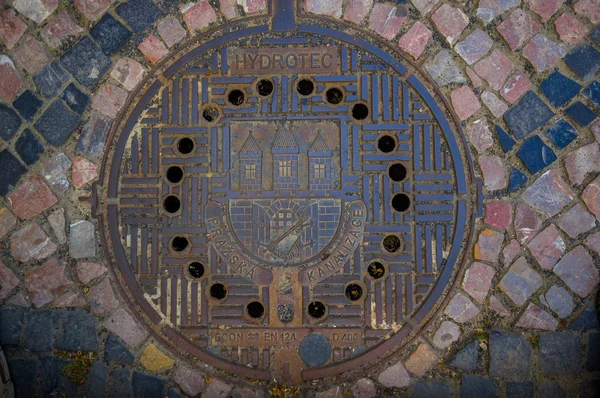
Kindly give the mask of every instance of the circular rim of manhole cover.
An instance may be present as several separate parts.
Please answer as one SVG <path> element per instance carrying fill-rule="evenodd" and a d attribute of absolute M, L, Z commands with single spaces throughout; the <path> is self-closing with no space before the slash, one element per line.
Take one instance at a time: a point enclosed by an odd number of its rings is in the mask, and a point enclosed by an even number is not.
<path fill-rule="evenodd" d="M 319 379 L 347 379 L 379 365 L 406 347 L 441 308 L 443 300 L 457 279 L 473 241 L 471 232 L 481 207 L 481 182 L 474 178 L 470 156 L 459 124 L 435 84 L 398 50 L 368 32 L 325 17 L 279 11 L 273 21 L 265 14 L 227 23 L 193 39 L 156 66 L 134 93 L 112 127 L 98 183 L 94 184 L 93 214 L 98 218 L 105 255 L 131 309 L 150 332 L 178 357 L 207 364 L 219 370 L 246 379 L 292 384 Z M 258 81 L 267 78 L 277 89 L 279 82 L 276 69 L 258 73 L 244 62 L 233 65 L 233 56 L 256 56 L 259 41 L 265 57 L 284 59 L 293 46 L 311 48 L 324 76 L 307 69 L 286 75 L 291 91 L 293 77 L 309 81 L 292 94 L 297 118 L 288 110 L 286 114 L 260 120 L 256 116 L 236 121 L 225 116 L 242 110 L 252 96 Z M 182 192 L 193 192 L 189 185 L 181 189 L 182 171 L 167 168 L 187 161 L 204 142 L 206 158 L 191 160 L 199 177 L 191 181 L 196 195 L 210 177 L 212 197 L 184 199 L 185 204 L 199 203 L 203 210 L 180 209 Z M 243 313 L 236 315 L 241 323 L 233 329 L 208 312 L 229 299 L 228 272 L 233 284 L 253 283 L 257 292 L 235 298 Z M 257 194 L 254 174 L 232 176 L 244 166 L 247 174 L 256 160 L 280 163 L 260 175 L 272 181 L 267 190 L 260 180 Z M 392 158 L 406 166 L 394 187 L 384 160 L 390 149 L 418 156 Z M 252 238 L 240 238 L 245 224 L 237 224 L 231 212 L 258 208 Z M 392 99 L 363 97 L 351 83 L 393 91 Z M 260 100 L 258 92 L 249 113 L 273 112 L 272 92 Z M 341 297 L 318 301 L 317 288 L 327 292 L 329 282 L 344 289 Z M 307 98 L 322 103 L 320 110 L 337 116 L 308 116 Z M 196 226 L 175 228 L 169 236 L 170 223 L 199 224 L 203 219 L 204 236 L 196 236 Z M 162 157 L 179 150 L 179 157 L 167 165 L 152 157 L 151 147 Z M 367 104 L 367 110 L 380 116 L 361 120 L 353 104 Z M 180 139 L 191 126 L 206 133 L 187 142 Z M 325 76 L 343 76 L 344 71 L 368 80 L 320 79 Z M 385 250 L 391 247 L 415 254 L 408 260 Z M 201 80 L 233 83 L 230 89 L 211 87 Z M 358 324 L 350 319 L 352 305 L 362 306 Z M 169 298 L 185 291 L 185 307 Z M 291 217 L 280 231 L 274 217 Z M 189 89 L 191 94 L 173 100 L 170 89 L 179 93 Z M 325 209 L 332 209 L 334 228 L 319 223 L 331 219 Z M 267 242 L 255 237 L 268 230 L 274 236 Z M 169 106 L 157 106 L 153 99 L 172 100 Z M 208 115 L 200 104 L 213 97 Z M 379 182 L 378 195 L 364 196 Z M 187 120 L 188 129 L 182 128 L 175 117 Z M 392 206 L 410 209 L 388 214 Z M 381 243 L 369 244 L 367 237 L 375 236 Z M 194 253 L 204 243 L 208 253 Z M 219 56 L 230 59 L 221 69 Z M 183 71 L 200 76 L 183 79 Z M 152 213 L 155 217 L 141 217 L 139 211 Z M 222 120 L 227 120 L 227 128 L 216 128 Z M 374 256 L 362 248 L 376 247 Z M 388 103 L 396 98 L 407 106 Z M 352 277 L 334 279 L 338 272 Z M 295 186 L 303 186 L 306 193 L 298 193 Z M 407 222 L 405 234 L 397 227 Z M 304 181 L 298 170 L 306 167 Z M 389 226 L 378 227 L 384 217 Z M 227 163 L 228 174 L 218 167 Z M 137 227 L 155 222 L 154 228 Z M 143 210 L 134 206 L 150 202 Z M 404 116 L 412 122 L 401 126 Z M 382 186 L 387 180 L 393 192 Z M 201 58 L 212 51 L 212 59 Z M 228 236 L 223 244 L 217 236 Z M 221 70 L 227 75 L 219 81 Z"/>

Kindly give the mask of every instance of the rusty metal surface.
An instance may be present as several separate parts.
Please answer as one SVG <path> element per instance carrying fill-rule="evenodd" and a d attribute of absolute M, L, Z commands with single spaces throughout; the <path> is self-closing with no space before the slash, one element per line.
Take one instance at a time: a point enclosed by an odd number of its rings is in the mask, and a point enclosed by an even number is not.
<path fill-rule="evenodd" d="M 460 132 L 433 89 L 411 65 L 373 38 L 340 26 L 333 29 L 321 21 L 299 16 L 270 26 L 269 19 L 256 18 L 222 28 L 193 43 L 158 67 L 135 97 L 111 136 L 113 144 L 105 158 L 94 209 L 98 214 L 107 258 L 114 268 L 132 305 L 150 330 L 176 352 L 238 376 L 288 384 L 360 371 L 396 352 L 428 320 L 457 272 L 473 217 L 471 175 Z"/>

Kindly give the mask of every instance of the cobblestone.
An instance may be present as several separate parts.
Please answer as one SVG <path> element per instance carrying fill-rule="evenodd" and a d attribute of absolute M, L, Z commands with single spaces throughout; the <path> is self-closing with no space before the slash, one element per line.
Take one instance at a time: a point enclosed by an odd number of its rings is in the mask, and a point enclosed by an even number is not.
<path fill-rule="evenodd" d="M 574 374 L 582 370 L 581 345 L 580 336 L 572 333 L 557 333 L 541 333 L 539 342 L 540 360 L 540 366 L 543 373 L 547 375 L 554 375 L 568 373 Z"/>
<path fill-rule="evenodd" d="M 465 295 L 459 292 L 452 298 L 446 307 L 444 313 L 459 323 L 464 323 L 469 321 L 476 317 L 480 312 L 477 306 L 475 306 L 469 298 Z"/>
<path fill-rule="evenodd" d="M 45 262 L 42 266 L 32 270 L 26 271 L 24 275 L 25 286 L 28 291 L 29 297 L 34 306 L 39 307 L 51 302 L 58 296 L 66 291 L 73 283 L 65 274 L 65 265 L 62 265 L 55 257 Z"/>
<path fill-rule="evenodd" d="M 7 196 L 11 204 L 11 208 L 14 214 L 24 219 L 30 219 L 41 213 L 59 201 L 49 188 L 37 174 L 32 174 L 28 179 L 24 181 Z"/>
<path fill-rule="evenodd" d="M 542 286 L 543 282 L 541 276 L 528 265 L 527 260 L 523 257 L 516 260 L 502 279 L 499 285 L 500 288 L 516 305 L 521 306 L 525 303 L 530 296 Z"/>
<path fill-rule="evenodd" d="M 449 364 L 454 367 L 467 371 L 473 371 L 477 368 L 477 364 L 479 345 L 478 341 L 474 340 L 459 351 L 456 354 Z"/>
<path fill-rule="evenodd" d="M 25 32 L 27 30 L 27 26 L 17 15 L 14 9 L 6 9 L 0 16 L 0 38 L 4 43 L 8 50 L 12 49 Z"/>
<path fill-rule="evenodd" d="M 11 102 L 14 98 L 16 94 L 20 89 L 22 85 L 22 79 L 19 73 L 16 69 L 14 63 L 7 56 L 0 55 L 0 74 L 2 74 L 3 78 L 0 82 L 0 96 L 3 100 L 7 102 Z"/>
<path fill-rule="evenodd" d="M 69 38 L 78 35 L 84 31 L 82 27 L 75 23 L 70 15 L 66 10 L 63 10 L 58 13 L 54 19 L 44 26 L 41 32 L 41 35 L 44 41 L 53 49 L 57 49 Z"/>
<path fill-rule="evenodd" d="M 497 29 L 513 51 L 521 47 L 538 32 L 541 26 L 537 19 L 528 13 L 521 9 L 515 9 L 505 21 L 498 25 Z"/>
<path fill-rule="evenodd" d="M 436 27 L 451 45 L 457 41 L 461 33 L 468 25 L 468 17 L 458 8 L 454 8 L 447 4 L 444 4 L 432 14 L 431 19 Z"/>
<path fill-rule="evenodd" d="M 592 215 L 580 204 L 576 204 L 576 205 L 563 214 L 557 221 L 557 225 L 572 238 L 575 239 L 580 235 L 588 231 L 596 226 L 596 221 L 593 215 Z"/>
<path fill-rule="evenodd" d="M 492 267 L 480 262 L 474 262 L 466 272 L 463 282 L 463 289 L 479 302 L 482 303 L 485 299 L 491 287 L 493 278 L 496 273 Z M 498 250 L 500 249 L 500 245 L 498 245 Z"/>
<path fill-rule="evenodd" d="M 146 336 L 146 332 L 142 330 L 137 323 L 124 309 L 120 308 L 113 313 L 108 319 L 104 321 L 103 326 L 108 330 L 120 337 L 129 347 L 133 348 L 137 347 Z"/>
<path fill-rule="evenodd" d="M 119 303 L 115 296 L 113 289 L 108 279 L 104 279 L 102 282 L 90 288 L 88 294 L 90 298 L 91 308 L 94 314 L 99 315 L 105 315 L 110 313 L 118 307 Z"/>
<path fill-rule="evenodd" d="M 18 286 L 20 282 L 12 270 L 5 265 L 1 260 L 0 263 L 0 300 L 2 300 L 9 296 L 9 295 L 14 288 Z"/>
<path fill-rule="evenodd" d="M 431 61 L 431 62 L 425 65 L 425 68 L 438 85 L 444 86 L 453 83 L 466 83 L 466 79 L 456 62 L 448 50 L 443 49 L 436 54 L 436 55 Z"/>
<path fill-rule="evenodd" d="M 408 371 L 417 376 L 423 376 L 438 362 L 438 358 L 436 354 L 428 344 L 420 344 L 415 352 L 412 353 L 405 363 L 405 366 Z"/>
<path fill-rule="evenodd" d="M 393 365 L 384 370 L 378 377 L 378 382 L 389 388 L 394 387 L 401 388 L 410 385 L 412 380 L 408 372 L 402 363 L 399 361 Z M 373 384 L 369 379 L 368 382 L 363 382 L 360 389 L 365 391 L 364 396 L 375 396 L 368 394 L 375 389 L 370 387 Z M 359 385 L 360 379 L 355 386 Z M 354 394 L 354 387 L 353 392 Z"/>
<path fill-rule="evenodd" d="M 553 268 L 564 253 L 566 249 L 566 245 L 555 226 L 551 224 L 527 244 L 533 256 L 537 261 L 539 265 L 542 269 L 549 270 Z"/>
<path fill-rule="evenodd" d="M 477 29 L 472 32 L 462 41 L 455 46 L 456 52 L 464 59 L 467 64 L 471 65 L 480 59 L 489 51 L 493 44 L 493 42 L 487 34 L 479 29 Z M 475 70 L 481 77 L 484 77 L 476 67 Z"/>
<path fill-rule="evenodd" d="M 208 26 L 211 23 L 215 22 L 217 18 L 213 8 L 208 1 L 202 0 L 190 6 L 187 5 L 182 7 L 183 18 L 189 31 L 194 34 L 196 30 L 201 30 Z"/>
<path fill-rule="evenodd" d="M 552 331 L 556 329 L 558 325 L 558 321 L 545 311 L 538 306 L 532 303 L 530 303 L 526 310 L 521 317 L 515 326 L 528 329 L 537 329 L 541 330 Z"/>
<path fill-rule="evenodd" d="M 203 376 L 196 371 L 186 366 L 178 365 L 174 372 L 174 380 L 186 394 L 193 397 L 199 395 L 203 388 L 205 384 L 205 380 Z"/>
<path fill-rule="evenodd" d="M 545 213 L 550 216 L 553 216 L 562 210 L 574 197 L 572 191 L 560 175 L 558 169 L 554 169 L 546 172 L 540 177 L 528 188 L 523 192 L 522 199 L 533 208 Z"/>
<path fill-rule="evenodd" d="M 437 348 L 441 349 L 445 349 L 449 347 L 456 341 L 457 341 L 460 335 L 460 327 L 454 323 L 450 321 L 443 321 L 440 325 L 433 338 L 433 343 Z"/>
<path fill-rule="evenodd" d="M 92 257 L 96 256 L 96 249 L 95 228 L 93 223 L 83 220 L 75 220 L 70 226 L 70 233 L 69 252 L 71 256 L 76 259 Z"/>
<path fill-rule="evenodd" d="M 356 398 L 371 398 L 375 397 L 377 393 L 377 389 L 375 385 L 371 380 L 366 378 L 362 378 L 355 383 L 351 389 L 352 394 Z"/>
<path fill-rule="evenodd" d="M 31 223 L 24 226 L 12 234 L 10 240 L 10 251 L 12 256 L 18 261 L 26 263 L 32 260 L 41 260 L 51 255 L 56 251 L 57 247 L 44 232 L 37 223 Z"/>
<path fill-rule="evenodd" d="M 531 363 L 533 352 L 531 345 L 521 333 L 505 333 L 494 331 L 489 335 L 490 355 L 490 376 L 495 377 L 503 377 L 511 380 L 518 379 L 526 379 L 530 377 L 531 371 Z"/>
<path fill-rule="evenodd" d="M 583 298 L 589 295 L 600 281 L 599 273 L 597 269 L 594 265 L 594 261 L 587 251 L 583 246 L 579 245 L 567 253 L 563 257 L 556 265 L 553 270 L 565 283 L 571 290 Z"/>
<path fill-rule="evenodd" d="M 566 318 L 571 314 L 575 307 L 573 300 L 569 293 L 562 287 L 557 285 L 553 285 L 548 291 L 545 296 L 547 302 L 552 311 L 562 318 Z"/>
<path fill-rule="evenodd" d="M 474 255 L 475 259 L 486 261 L 493 263 L 497 262 L 504 239 L 504 234 L 490 229 L 487 229 L 482 231 L 476 244 L 474 250 Z"/>

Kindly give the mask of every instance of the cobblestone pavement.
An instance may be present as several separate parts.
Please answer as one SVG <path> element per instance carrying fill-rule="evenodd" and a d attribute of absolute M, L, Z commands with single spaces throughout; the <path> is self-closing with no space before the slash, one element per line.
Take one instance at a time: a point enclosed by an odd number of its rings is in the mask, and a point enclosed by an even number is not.
<path fill-rule="evenodd" d="M 381 2 L 370 0 L 306 0 L 297 4 L 299 11 L 356 26 L 388 41 L 434 81 L 453 110 L 467 140 L 475 175 L 483 181 L 484 209 L 472 232 L 473 240 L 452 290 L 425 329 L 394 357 L 368 371 L 359 379 L 288 386 L 251 382 L 173 354 L 143 325 L 122 296 L 119 280 L 106 262 L 96 219 L 92 218 L 92 184 L 97 181 L 109 131 L 133 92 L 152 68 L 189 41 L 228 21 L 269 13 L 267 0 L 204 0 L 185 4 L 170 0 L 0 0 L 0 329 L 0 339 L 17 396 L 216 397 L 306 396 L 367 398 L 385 396 L 443 397 L 595 397 L 600 396 L 600 324 L 598 318 L 600 251 L 600 91 L 600 25 L 600 3 L 596 0 L 402 0 Z M 7 381 L 0 361 L 0 392 Z"/>

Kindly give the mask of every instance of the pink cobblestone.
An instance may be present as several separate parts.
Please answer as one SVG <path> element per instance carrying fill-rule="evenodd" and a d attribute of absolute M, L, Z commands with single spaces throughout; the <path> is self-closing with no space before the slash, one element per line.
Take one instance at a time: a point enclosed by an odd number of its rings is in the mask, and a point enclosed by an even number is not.
<path fill-rule="evenodd" d="M 504 239 L 504 234 L 500 232 L 489 229 L 485 229 L 480 234 L 478 240 L 474 248 L 474 258 L 480 260 L 487 261 L 491 263 L 496 263 L 498 259 Z"/>
<path fill-rule="evenodd" d="M 466 67 L 466 72 L 474 87 L 478 88 L 483 86 L 483 81 L 474 71 L 471 67 Z"/>
<path fill-rule="evenodd" d="M 228 397 L 231 390 L 232 390 L 232 386 L 230 384 L 226 383 L 220 379 L 214 377 L 207 386 L 203 396 L 210 397 Z"/>
<path fill-rule="evenodd" d="M 524 257 L 519 257 L 509 269 L 500 282 L 498 286 L 517 306 L 522 306 L 527 300 L 532 295 L 543 285 L 543 280 L 539 273 L 538 273 L 529 265 Z"/>
<path fill-rule="evenodd" d="M 266 4 L 267 4 L 266 0 L 241 0 L 241 4 L 246 14 L 253 14 L 258 13 L 265 10 L 266 8 Z"/>
<path fill-rule="evenodd" d="M 530 303 L 526 310 L 517 323 L 516 326 L 521 328 L 530 329 L 536 329 L 548 331 L 555 331 L 558 325 L 558 321 L 547 312 L 542 309 L 538 306 L 534 304 Z"/>
<path fill-rule="evenodd" d="M 424 50 L 432 36 L 432 32 L 423 24 L 421 22 L 417 21 L 409 30 L 406 34 L 401 37 L 399 41 L 398 46 L 416 59 L 418 59 Z"/>
<path fill-rule="evenodd" d="M 338 18 L 342 15 L 342 0 L 335 0 L 331 1 L 327 0 L 305 0 L 305 7 L 307 11 L 316 14 L 321 14 L 330 16 Z"/>
<path fill-rule="evenodd" d="M 416 376 L 424 376 L 430 368 L 431 369 L 438 361 L 438 357 L 428 344 L 420 344 L 415 352 L 413 352 L 405 363 L 406 369 Z"/>
<path fill-rule="evenodd" d="M 597 233 L 590 234 L 585 240 L 585 244 L 590 248 L 599 254 L 600 254 L 600 232 L 595 232 Z"/>
<path fill-rule="evenodd" d="M 507 110 L 508 106 L 495 94 L 489 91 L 484 91 L 481 96 L 481 99 L 484 104 L 496 118 L 501 118 Z"/>
<path fill-rule="evenodd" d="M 20 89 L 22 85 L 22 80 L 20 74 L 16 69 L 13 62 L 6 56 L 0 54 L 0 76 L 3 76 L 0 80 L 0 98 L 7 102 L 12 102 L 16 94 Z"/>
<path fill-rule="evenodd" d="M 503 166 L 503 162 L 501 158 L 495 155 L 491 156 L 484 155 L 479 157 L 479 164 L 482 170 L 485 188 L 490 192 L 501 190 L 507 187 L 508 183 L 505 174 Z"/>
<path fill-rule="evenodd" d="M 84 307 L 87 304 L 82 294 L 79 290 L 70 290 L 68 291 L 52 301 L 52 307 L 59 308 Z"/>
<path fill-rule="evenodd" d="M 14 0 L 12 5 L 15 9 L 28 18 L 32 20 L 38 24 L 40 24 L 50 15 L 54 12 L 58 6 L 59 0 Z"/>
<path fill-rule="evenodd" d="M 579 245 L 567 253 L 556 265 L 553 270 L 573 292 L 583 298 L 587 297 L 594 289 L 600 281 L 599 271 L 594 264 L 594 260 L 583 246 Z"/>
<path fill-rule="evenodd" d="M 381 384 L 388 388 L 396 387 L 400 388 L 409 386 L 411 382 L 411 377 L 401 361 L 399 361 L 386 369 L 379 375 L 378 380 Z M 368 395 L 364 395 L 357 394 L 353 387 L 352 391 L 355 397 L 358 396 L 363 396 L 367 397 Z M 375 387 L 373 384 L 373 391 Z M 369 395 L 374 397 L 375 395 Z"/>
<path fill-rule="evenodd" d="M 107 268 L 100 264 L 95 263 L 81 262 L 83 263 L 78 263 L 75 267 L 78 279 L 84 284 L 87 284 L 91 281 L 99 277 L 107 272 Z"/>
<path fill-rule="evenodd" d="M 357 381 L 353 386 L 351 390 L 353 397 L 358 398 L 374 398 L 377 393 L 377 388 L 371 379 L 363 378 Z"/>
<path fill-rule="evenodd" d="M 59 201 L 49 188 L 37 174 L 33 174 L 8 195 L 12 207 L 12 211 L 18 216 L 25 219 L 30 219 L 41 213 Z"/>
<path fill-rule="evenodd" d="M 112 4 L 116 0 L 75 0 L 75 4 L 78 9 L 91 21 L 95 21 L 101 17 L 104 13 Z"/>
<path fill-rule="evenodd" d="M 373 3 L 373 0 L 349 0 L 346 5 L 345 11 L 343 17 L 345 19 L 352 22 L 358 24 L 362 23 L 362 22 L 368 13 Z"/>
<path fill-rule="evenodd" d="M 540 16 L 543 21 L 547 21 L 551 16 L 555 14 L 562 5 L 564 0 L 525 0 L 530 9 Z"/>
<path fill-rule="evenodd" d="M 467 64 L 471 65 L 485 55 L 494 44 L 487 34 L 479 29 L 477 29 L 472 32 L 462 41 L 455 46 L 455 51 L 464 59 Z"/>
<path fill-rule="evenodd" d="M 478 7 L 476 11 L 476 15 L 483 21 L 488 24 L 491 21 L 497 16 L 514 7 L 520 5 L 520 0 L 480 0 L 478 3 Z"/>
<path fill-rule="evenodd" d="M 10 238 L 10 251 L 12 256 L 18 261 L 26 263 L 34 259 L 37 260 L 41 260 L 50 256 L 56 251 L 57 247 L 47 236 L 37 223 L 32 223 L 26 225 L 12 234 Z"/>
<path fill-rule="evenodd" d="M 570 182 L 574 185 L 581 185 L 589 174 L 600 171 L 600 145 L 597 141 L 592 143 L 578 148 L 567 154 L 565 161 L 565 167 L 567 171 Z"/>
<path fill-rule="evenodd" d="M 466 271 L 462 286 L 464 290 L 472 296 L 476 300 L 481 303 L 485 300 L 490 289 L 491 288 L 492 280 L 495 274 L 495 270 L 490 266 L 480 262 L 474 262 Z"/>
<path fill-rule="evenodd" d="M 587 27 L 574 17 L 571 13 L 565 12 L 555 20 L 555 26 L 558 33 L 562 41 L 569 45 L 574 45 L 580 42 L 584 38 L 588 31 Z"/>
<path fill-rule="evenodd" d="M 476 96 L 471 89 L 467 86 L 463 86 L 456 89 L 451 92 L 451 101 L 456 113 L 460 120 L 466 120 L 481 108 L 481 106 Z"/>
<path fill-rule="evenodd" d="M 20 281 L 10 268 L 9 268 L 0 260 L 0 300 L 5 299 L 11 293 L 13 289 L 19 285 Z"/>
<path fill-rule="evenodd" d="M 8 209 L 5 207 L 0 209 L 0 239 L 4 237 L 7 232 L 15 225 L 16 219 Z"/>
<path fill-rule="evenodd" d="M 90 298 L 92 312 L 97 315 L 105 315 L 111 312 L 118 307 L 119 303 L 116 298 L 109 280 L 106 277 L 102 282 L 90 288 L 88 294 Z"/>
<path fill-rule="evenodd" d="M 144 39 L 139 45 L 138 48 L 151 63 L 155 64 L 165 56 L 168 54 L 168 50 L 164 44 L 155 36 L 151 34 Z"/>
<path fill-rule="evenodd" d="M 597 0 L 580 0 L 575 4 L 574 8 L 577 13 L 585 17 L 595 24 L 600 22 L 600 5 Z"/>
<path fill-rule="evenodd" d="M 493 228 L 500 229 L 508 229 L 512 223 L 512 208 L 511 204 L 507 202 L 497 201 L 493 201 L 486 204 L 485 209 L 485 223 Z"/>
<path fill-rule="evenodd" d="M 510 311 L 507 310 L 506 307 L 501 300 L 501 299 L 494 295 L 490 299 L 490 301 L 489 306 L 501 316 L 505 317 L 506 316 L 510 315 Z"/>
<path fill-rule="evenodd" d="M 600 177 L 598 177 L 586 187 L 581 197 L 588 208 L 594 215 L 596 219 L 600 220 Z"/>
<path fill-rule="evenodd" d="M 453 297 L 445 308 L 444 313 L 454 320 L 459 323 L 464 323 L 469 321 L 476 317 L 480 312 L 479 308 L 473 304 L 473 302 L 464 294 L 459 292 Z"/>
<path fill-rule="evenodd" d="M 516 236 L 520 243 L 524 243 L 537 234 L 541 226 L 541 217 L 527 205 L 520 203 L 516 207 L 514 221 L 514 225 L 516 232 Z"/>
<path fill-rule="evenodd" d="M 118 308 L 103 324 L 104 327 L 118 336 L 129 346 L 133 348 L 137 347 L 147 335 L 147 332 L 141 328 L 139 324 L 135 321 L 133 317 L 126 312 L 123 308 Z"/>
<path fill-rule="evenodd" d="M 491 88 L 495 90 L 499 90 L 514 67 L 513 63 L 502 51 L 495 49 L 490 56 L 486 57 L 476 64 L 474 68 L 477 74 L 487 81 Z"/>
<path fill-rule="evenodd" d="M 586 210 L 584 206 L 578 203 L 562 215 L 557 221 L 558 226 L 572 238 L 575 239 L 580 235 L 588 231 L 596 226 L 596 218 Z"/>
<path fill-rule="evenodd" d="M 66 10 L 61 10 L 54 19 L 44 26 L 42 30 L 41 35 L 45 42 L 52 48 L 56 49 L 60 47 L 64 40 L 72 36 L 78 35 L 79 33 L 83 32 L 83 28 L 74 22 L 69 14 Z"/>
<path fill-rule="evenodd" d="M 0 15 L 0 38 L 4 43 L 9 50 L 12 49 L 27 29 L 27 25 L 18 17 L 14 9 L 8 9 L 1 14 Z"/>
<path fill-rule="evenodd" d="M 514 104 L 531 88 L 531 83 L 527 76 L 521 71 L 517 71 L 508 79 L 500 91 L 500 93 L 504 99 L 508 101 L 509 103 Z"/>
<path fill-rule="evenodd" d="M 92 108 L 95 109 L 111 118 L 115 118 L 126 102 L 128 95 L 127 91 L 119 87 L 112 84 L 106 84 L 99 89 L 92 100 Z"/>
<path fill-rule="evenodd" d="M 130 58 L 121 58 L 116 62 L 114 67 L 111 72 L 111 76 L 120 83 L 121 83 L 126 90 L 131 91 L 140 83 L 144 76 L 145 72 L 141 64 Z"/>
<path fill-rule="evenodd" d="M 505 21 L 498 25 L 497 30 L 507 42 L 510 48 L 514 51 L 522 46 L 539 31 L 541 25 L 538 20 L 522 9 L 517 9 L 511 13 L 511 14 Z"/>
<path fill-rule="evenodd" d="M 222 0 L 218 3 L 220 3 L 220 9 L 224 16 L 228 19 L 232 19 L 236 17 L 237 15 L 237 1 L 235 0 Z"/>
<path fill-rule="evenodd" d="M 433 338 L 433 345 L 440 349 L 445 349 L 449 347 L 456 341 L 457 341 L 460 335 L 460 327 L 454 323 L 450 321 L 443 321 L 440 326 L 436 332 Z"/>
<path fill-rule="evenodd" d="M 447 4 L 444 4 L 432 14 L 431 18 L 436 27 L 451 45 L 455 43 L 469 23 L 468 17 L 458 8 L 455 8 Z"/>
<path fill-rule="evenodd" d="M 422 14 L 426 14 L 430 12 L 436 4 L 438 4 L 440 0 L 411 0 L 412 3 Z"/>
<path fill-rule="evenodd" d="M 44 263 L 42 266 L 25 272 L 24 276 L 25 286 L 28 290 L 29 296 L 34 306 L 40 307 L 50 302 L 67 290 L 73 283 L 65 274 L 65 265 L 61 265 L 57 259 L 53 258 Z"/>
<path fill-rule="evenodd" d="M 468 125 L 465 129 L 465 134 L 470 142 L 475 148 L 477 152 L 482 153 L 494 144 L 494 141 L 488 125 L 486 121 L 482 119 L 478 119 Z"/>
<path fill-rule="evenodd" d="M 523 49 L 523 54 L 539 72 L 542 72 L 549 69 L 555 65 L 558 60 L 566 55 L 567 51 L 566 47 L 563 44 L 557 43 L 549 39 L 545 36 L 541 34 L 537 34 Z"/>
<path fill-rule="evenodd" d="M 183 19 L 190 33 L 195 34 L 195 30 L 201 30 L 207 27 L 208 25 L 217 21 L 216 13 L 208 1 L 202 0 L 195 4 L 187 4 L 181 7 L 181 11 L 183 15 Z M 162 54 L 157 60 L 163 57 L 166 54 Z M 155 43 L 153 46 L 159 47 Z M 156 63 L 156 60 L 151 62 Z M 156 59 L 156 56 L 152 57 Z"/>
<path fill-rule="evenodd" d="M 73 159 L 72 176 L 72 183 L 75 188 L 80 189 L 87 185 L 89 183 L 95 180 L 98 176 L 98 165 L 84 158 L 80 157 L 76 157 Z"/>
<path fill-rule="evenodd" d="M 157 30 L 159 34 L 168 47 L 171 47 L 186 37 L 187 33 L 183 27 L 176 18 L 171 17 L 161 20 L 157 25 Z"/>
<path fill-rule="evenodd" d="M 566 249 L 566 245 L 557 228 L 552 224 L 542 231 L 527 244 L 534 258 L 535 258 L 542 269 L 549 270 L 553 268 L 564 253 Z"/>
<path fill-rule="evenodd" d="M 197 371 L 186 366 L 182 365 L 178 365 L 174 372 L 174 380 L 186 394 L 192 397 L 198 396 L 202 390 L 205 384 L 205 380 L 204 376 Z"/>
<path fill-rule="evenodd" d="M 503 250 L 503 262 L 505 267 L 511 264 L 512 262 L 517 256 L 520 252 L 521 251 L 521 247 L 519 243 L 516 239 L 512 239 L 506 246 Z"/>
<path fill-rule="evenodd" d="M 533 208 L 537 210 L 552 216 L 559 212 L 574 198 L 574 194 L 562 177 L 558 169 L 553 169 L 546 172 L 541 176 L 529 187 L 522 193 L 522 199 Z"/>
<path fill-rule="evenodd" d="M 19 44 L 13 51 L 14 57 L 27 72 L 34 74 L 40 70 L 49 63 L 51 60 L 48 54 L 40 42 L 30 35 L 24 35 Z"/>
<path fill-rule="evenodd" d="M 386 39 L 391 40 L 395 38 L 400 30 L 407 16 L 407 9 L 401 6 L 395 7 L 391 5 L 382 3 L 376 3 L 374 6 L 369 19 L 369 28 L 379 34 Z"/>

